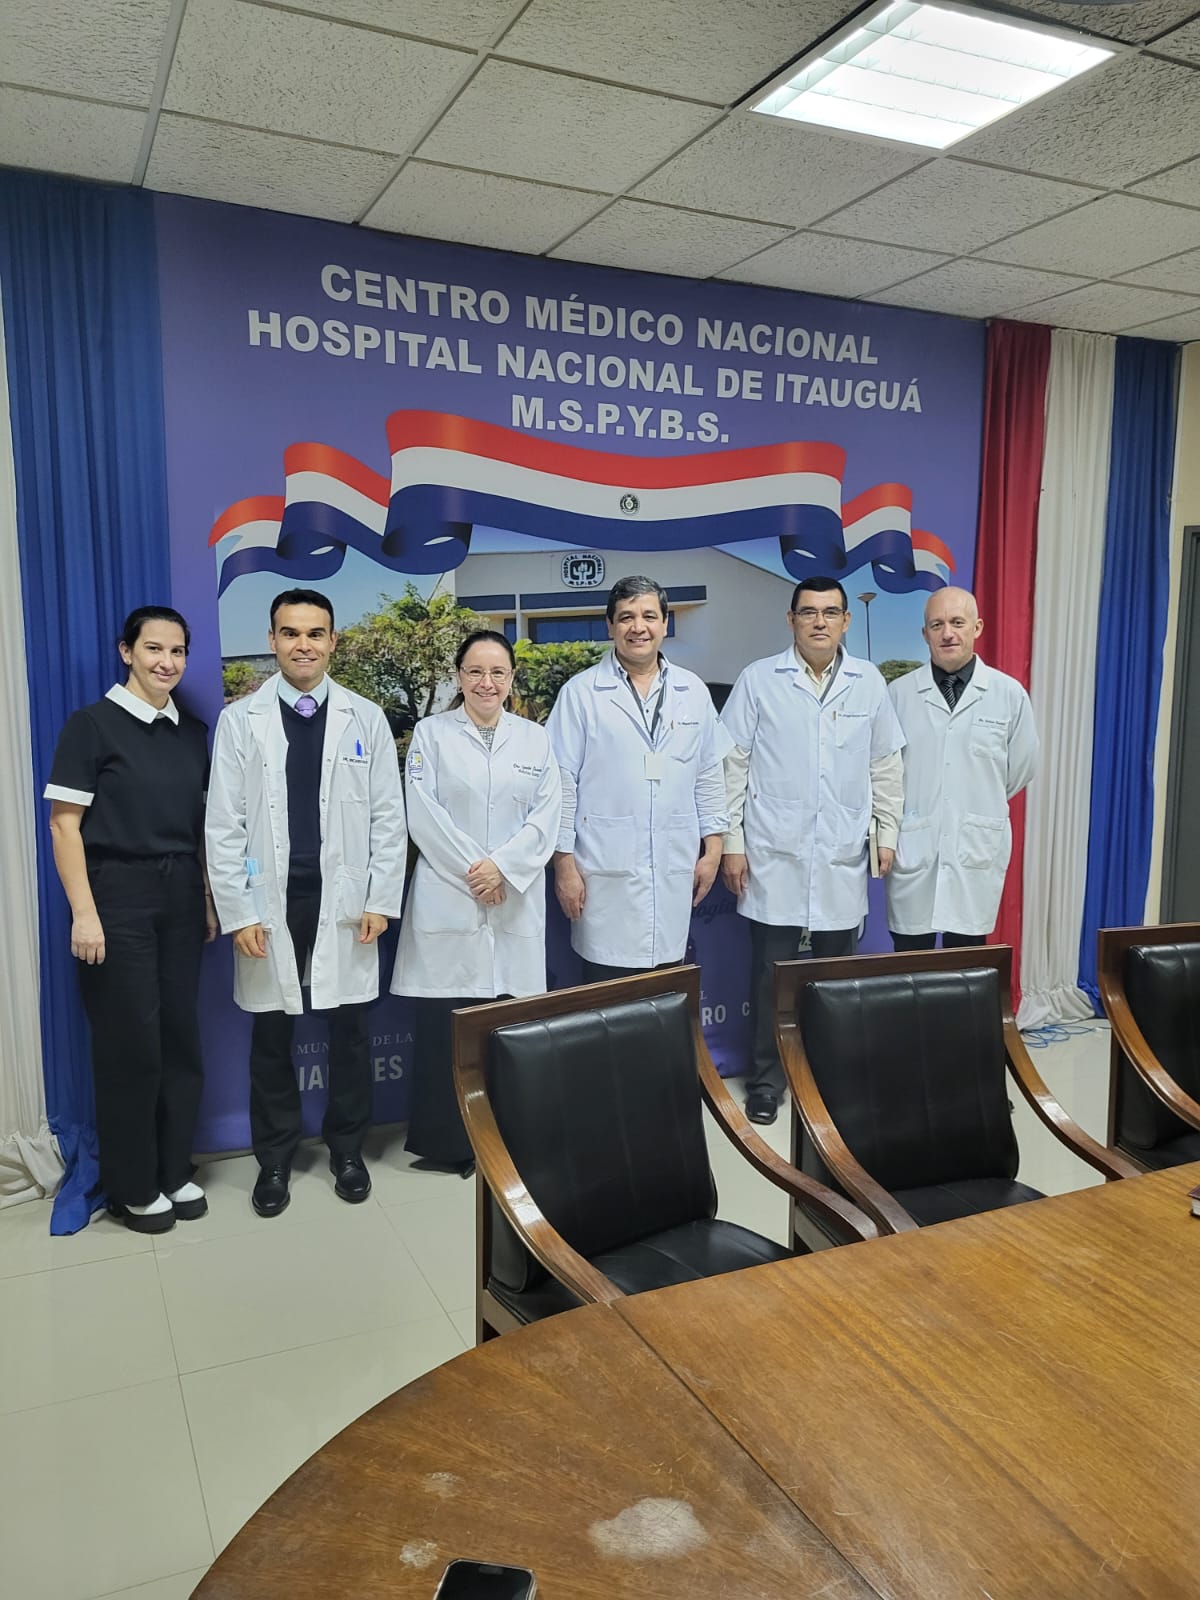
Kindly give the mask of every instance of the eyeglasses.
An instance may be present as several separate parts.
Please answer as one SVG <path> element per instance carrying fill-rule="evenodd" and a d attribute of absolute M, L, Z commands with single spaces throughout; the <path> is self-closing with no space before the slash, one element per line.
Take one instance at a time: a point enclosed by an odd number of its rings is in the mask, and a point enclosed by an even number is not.
<path fill-rule="evenodd" d="M 806 624 L 811 624 L 819 618 L 827 623 L 834 623 L 844 615 L 845 608 L 838 606 L 832 606 L 819 610 L 814 607 L 802 607 L 791 614 Z"/>
<path fill-rule="evenodd" d="M 512 675 L 512 671 L 509 667 L 487 669 L 473 667 L 460 670 L 462 675 L 473 685 L 477 685 L 487 679 L 499 684 L 506 682 Z"/>

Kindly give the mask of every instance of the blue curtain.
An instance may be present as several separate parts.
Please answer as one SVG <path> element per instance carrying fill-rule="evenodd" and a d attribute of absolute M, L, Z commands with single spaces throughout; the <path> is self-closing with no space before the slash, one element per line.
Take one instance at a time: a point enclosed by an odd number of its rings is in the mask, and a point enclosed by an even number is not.
<path fill-rule="evenodd" d="M 1091 808 L 1086 886 L 1080 950 L 1080 983 L 1099 1014 L 1096 953 L 1097 933 L 1101 927 L 1136 925 L 1142 922 L 1149 874 L 1154 796 L 1153 769 L 1169 592 L 1169 539 L 1178 357 L 1176 345 L 1127 337 L 1117 341 L 1105 548 L 1099 618 Z"/>
<path fill-rule="evenodd" d="M 35 777 L 39 796 L 45 784 L 59 730 L 72 710 L 101 696 L 121 673 L 115 642 L 122 619 L 135 605 L 170 600 L 160 344 L 152 196 L 141 191 L 112 189 L 14 171 L 0 171 L 0 283 L 6 332 Z M 74 1233 L 100 1205 L 88 1036 L 69 950 L 70 914 L 53 865 L 45 818 L 38 837 L 42 1030 L 48 1116 L 68 1169 L 53 1209 L 52 1233 Z"/>

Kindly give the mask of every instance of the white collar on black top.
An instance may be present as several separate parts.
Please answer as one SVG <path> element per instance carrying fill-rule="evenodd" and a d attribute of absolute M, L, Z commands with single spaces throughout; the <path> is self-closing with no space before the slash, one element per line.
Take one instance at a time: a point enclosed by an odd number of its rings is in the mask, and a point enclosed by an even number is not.
<path fill-rule="evenodd" d="M 327 674 L 323 675 L 320 681 L 309 690 L 302 690 L 291 684 L 281 673 L 279 677 L 278 695 L 285 703 L 294 708 L 301 697 L 307 694 L 313 699 L 318 707 L 324 703 L 329 694 L 329 682 Z"/>
<path fill-rule="evenodd" d="M 134 694 L 124 684 L 114 684 L 107 692 L 106 697 L 143 722 L 149 724 L 160 718 L 165 718 L 175 724 L 179 724 L 179 711 L 169 695 L 165 707 L 159 709 Z"/>

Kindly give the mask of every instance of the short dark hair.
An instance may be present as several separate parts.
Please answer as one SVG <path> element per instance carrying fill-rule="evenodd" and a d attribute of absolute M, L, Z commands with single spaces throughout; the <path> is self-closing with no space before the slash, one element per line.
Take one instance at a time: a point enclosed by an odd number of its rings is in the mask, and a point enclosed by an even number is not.
<path fill-rule="evenodd" d="M 168 606 L 148 605 L 134 609 L 125 619 L 118 641 L 127 648 L 132 649 L 140 634 L 145 623 L 155 620 L 162 620 L 178 625 L 184 633 L 185 651 L 190 649 L 190 627 L 180 612 Z"/>
<path fill-rule="evenodd" d="M 619 602 L 644 594 L 654 594 L 658 600 L 664 621 L 667 617 L 669 603 L 666 590 L 654 580 L 640 575 L 622 577 L 611 588 L 607 603 L 607 620 L 613 622 Z"/>
<path fill-rule="evenodd" d="M 274 631 L 276 613 L 280 607 L 295 605 L 308 605 L 323 609 L 329 614 L 329 628 L 332 633 L 335 627 L 333 605 L 326 595 L 313 589 L 303 588 L 292 588 L 279 593 L 272 601 L 270 609 L 270 628 Z"/>
<path fill-rule="evenodd" d="M 805 590 L 816 593 L 830 592 L 836 590 L 840 597 L 843 610 L 848 610 L 848 598 L 842 585 L 836 580 L 826 576 L 817 575 L 803 579 L 795 586 L 789 610 L 796 612 L 801 592 Z"/>

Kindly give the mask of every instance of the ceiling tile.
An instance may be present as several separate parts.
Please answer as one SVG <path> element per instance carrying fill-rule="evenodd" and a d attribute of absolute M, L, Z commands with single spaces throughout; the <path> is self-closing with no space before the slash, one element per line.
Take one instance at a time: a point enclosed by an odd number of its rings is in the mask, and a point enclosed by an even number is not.
<path fill-rule="evenodd" d="M 1060 214 L 1095 197 L 1096 191 L 1033 176 L 977 167 L 944 158 L 930 163 L 826 219 L 826 224 L 841 234 L 887 242 L 954 252 L 969 252 L 1021 228 Z"/>
<path fill-rule="evenodd" d="M 1069 29 L 1134 44 L 1145 43 L 1193 15 L 1195 10 L 1195 0 L 1145 0 L 1141 3 L 1091 5 L 1068 3 L 1064 0 L 1020 0 L 1019 9 L 1028 14 L 1066 24 Z"/>
<path fill-rule="evenodd" d="M 1200 295 L 1200 249 L 1196 249 L 1138 270 L 1120 275 L 1120 281 L 1138 285 Z"/>
<path fill-rule="evenodd" d="M 472 58 L 467 54 L 299 14 L 230 0 L 189 0 L 164 101 L 165 108 L 250 127 L 383 151 L 404 152 L 423 132 L 469 68 Z"/>
<path fill-rule="evenodd" d="M 839 137 L 752 113 L 732 116 L 666 164 L 633 191 L 640 198 L 797 226 L 812 223 L 927 160 L 926 154 L 871 140 Z"/>
<path fill-rule="evenodd" d="M 1200 341 L 1200 309 L 1180 315 L 1154 321 L 1124 330 L 1135 333 L 1137 337 L 1163 339 L 1185 343 Z"/>
<path fill-rule="evenodd" d="M 0 75 L 6 84 L 41 88 L 65 94 L 149 106 L 171 0 L 0 0 Z"/>
<path fill-rule="evenodd" d="M 145 182 L 152 189 L 348 222 L 360 215 L 383 186 L 396 165 L 391 157 L 217 124 L 166 113 L 160 117 Z"/>
<path fill-rule="evenodd" d="M 976 260 L 966 259 L 950 262 L 914 280 L 872 296 L 882 303 L 913 307 L 974 318 L 1001 317 L 1016 307 L 1026 306 L 1040 298 L 1083 286 L 1087 279 Z"/>
<path fill-rule="evenodd" d="M 287 0 L 289 9 L 387 31 L 477 49 L 483 47 L 499 34 L 510 17 L 521 8 L 522 0 Z"/>
<path fill-rule="evenodd" d="M 32 91 L 0 87 L 0 150 L 4 164 L 104 181 L 128 183 L 132 180 L 146 120 L 144 111 L 103 105 Z"/>
<path fill-rule="evenodd" d="M 1139 322 L 1197 309 L 1196 297 L 1173 295 L 1160 291 L 1113 284 L 1094 283 L 1085 287 L 1034 305 L 1014 310 L 1012 315 L 1018 320 L 1104 333 L 1120 332 Z"/>
<path fill-rule="evenodd" d="M 420 155 L 430 160 L 607 192 L 623 189 L 681 144 L 703 130 L 717 113 L 705 107 L 489 59 L 420 147 Z"/>
<path fill-rule="evenodd" d="M 590 262 L 636 270 L 668 273 L 699 278 L 710 276 L 783 237 L 786 229 L 668 208 L 630 199 L 616 202 L 552 252 L 555 257 Z"/>
<path fill-rule="evenodd" d="M 844 0 L 668 0 L 649 6 L 642 0 L 610 0 L 581 9 L 579 0 L 533 0 L 496 48 L 503 55 L 563 70 L 726 105 L 735 102 L 838 24 L 850 9 Z"/>
<path fill-rule="evenodd" d="M 1114 276 L 1192 247 L 1200 247 L 1200 213 L 1128 195 L 1108 195 L 1068 215 L 1041 224 L 987 249 L 989 259 L 1076 273 L 1091 278 Z"/>
<path fill-rule="evenodd" d="M 1155 40 L 1153 47 L 1156 53 L 1162 53 L 1183 60 L 1200 64 L 1200 18 Z"/>
<path fill-rule="evenodd" d="M 801 233 L 720 274 L 725 279 L 790 289 L 848 297 L 873 293 L 946 261 L 945 255 L 868 243 L 812 232 Z"/>
<path fill-rule="evenodd" d="M 607 202 L 608 196 L 452 168 L 438 167 L 414 160 L 408 163 L 363 222 L 369 227 L 531 254 L 541 253 L 570 233 Z"/>
<path fill-rule="evenodd" d="M 1200 77 L 1188 66 L 1124 54 L 957 144 L 955 152 L 963 157 L 1105 187 L 1123 187 L 1171 163 L 1200 154 L 1200 120 L 1195 113 L 1200 94 Z"/>
<path fill-rule="evenodd" d="M 1147 196 L 1176 202 L 1200 208 L 1200 158 L 1185 162 L 1133 186 L 1134 192 Z"/>

